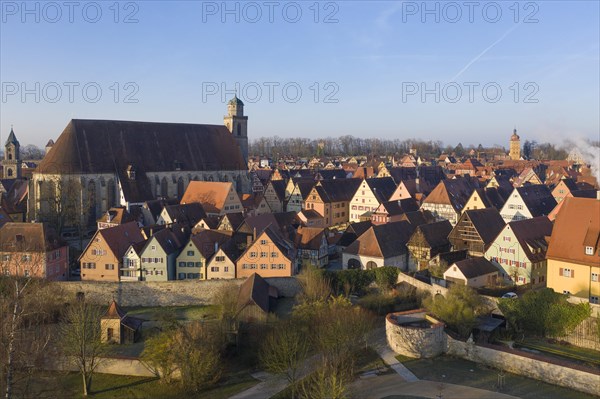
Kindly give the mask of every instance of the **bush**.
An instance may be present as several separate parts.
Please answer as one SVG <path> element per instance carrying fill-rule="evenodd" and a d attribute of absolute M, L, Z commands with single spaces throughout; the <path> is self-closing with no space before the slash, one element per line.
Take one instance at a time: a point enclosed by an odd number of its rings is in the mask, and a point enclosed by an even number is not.
<path fill-rule="evenodd" d="M 397 267 L 383 266 L 385 267 L 378 268 L 374 270 L 375 280 L 380 289 L 384 290 L 388 290 L 393 288 L 396 284 L 398 279 L 398 275 L 400 271 Z"/>
<path fill-rule="evenodd" d="M 555 292 L 549 288 L 536 291 L 530 291 L 517 299 L 499 299 L 498 306 L 508 321 L 512 329 L 518 332 L 528 333 L 533 335 L 554 337 L 567 335 L 584 320 L 591 315 L 591 307 L 588 303 L 573 304 L 569 303 L 566 296 Z"/>
<path fill-rule="evenodd" d="M 449 328 L 457 333 L 463 338 L 467 338 L 476 324 L 476 317 L 486 312 L 486 310 L 479 295 L 470 287 L 462 285 L 452 285 L 448 291 L 447 298 L 440 295 L 424 299 L 424 304 L 427 309 L 436 316 L 445 322 Z"/>
<path fill-rule="evenodd" d="M 332 289 L 336 295 L 343 294 L 348 295 L 352 294 L 361 295 L 365 292 L 367 287 L 375 280 L 375 274 L 373 270 L 347 269 L 349 270 L 333 271 L 329 271 L 324 274 L 329 279 Z"/>

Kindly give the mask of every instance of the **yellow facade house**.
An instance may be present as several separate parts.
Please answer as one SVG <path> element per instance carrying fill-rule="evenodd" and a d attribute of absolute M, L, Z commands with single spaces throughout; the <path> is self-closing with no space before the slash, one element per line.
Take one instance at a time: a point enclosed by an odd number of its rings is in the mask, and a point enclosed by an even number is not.
<path fill-rule="evenodd" d="M 547 286 L 558 292 L 573 296 L 594 304 L 600 304 L 600 254 L 599 250 L 600 228 L 600 200 L 596 199 L 572 197 L 564 199 L 564 204 L 558 214 L 555 223 L 548 250 L 548 261 Z"/>

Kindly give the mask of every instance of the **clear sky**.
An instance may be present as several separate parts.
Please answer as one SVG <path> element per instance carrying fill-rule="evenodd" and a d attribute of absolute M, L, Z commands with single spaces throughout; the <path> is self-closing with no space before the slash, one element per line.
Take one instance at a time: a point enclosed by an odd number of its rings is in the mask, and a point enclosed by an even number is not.
<path fill-rule="evenodd" d="M 44 145 L 49 138 L 56 139 L 71 118 L 89 118 L 221 124 L 228 100 L 239 82 L 238 94 L 246 104 L 250 136 L 315 137 L 350 135 L 363 137 L 439 139 L 447 144 L 506 144 L 515 125 L 523 139 L 557 142 L 574 135 L 598 140 L 600 127 L 599 1 L 480 2 L 398 2 L 350 1 L 328 2 L 213 2 L 175 1 L 99 2 L 17 2 L 1 1 L 0 50 L 0 131 L 3 144 L 12 124 L 21 144 Z"/>

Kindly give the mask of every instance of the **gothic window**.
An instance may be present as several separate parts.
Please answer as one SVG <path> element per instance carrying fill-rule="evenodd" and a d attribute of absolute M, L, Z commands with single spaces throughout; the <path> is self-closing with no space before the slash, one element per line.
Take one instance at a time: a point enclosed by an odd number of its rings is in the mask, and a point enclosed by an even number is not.
<path fill-rule="evenodd" d="M 166 177 L 163 177 L 162 181 L 161 182 L 161 195 L 163 198 L 167 198 L 168 196 L 168 183 Z"/>
<path fill-rule="evenodd" d="M 12 177 L 13 176 L 13 172 L 12 169 L 8 169 L 7 172 L 8 177 Z"/>
<path fill-rule="evenodd" d="M 177 182 L 177 193 L 178 199 L 181 199 L 183 197 L 184 193 L 184 182 L 182 177 L 179 177 L 178 181 Z"/>
<path fill-rule="evenodd" d="M 87 198 L 88 212 L 88 216 L 90 224 L 94 223 L 96 220 L 96 185 L 94 180 L 89 180 L 87 187 Z"/>
<path fill-rule="evenodd" d="M 116 195 L 115 191 L 116 191 L 115 183 L 113 179 L 109 179 L 107 185 L 107 209 L 116 205 Z"/>
<path fill-rule="evenodd" d="M 241 124 L 237 124 L 237 135 L 240 136 L 241 136 L 242 133 Z"/>

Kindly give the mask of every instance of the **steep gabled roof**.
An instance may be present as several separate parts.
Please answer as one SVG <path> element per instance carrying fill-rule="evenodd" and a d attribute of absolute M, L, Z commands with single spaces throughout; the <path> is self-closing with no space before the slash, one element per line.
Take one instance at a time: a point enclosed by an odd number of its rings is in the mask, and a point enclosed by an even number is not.
<path fill-rule="evenodd" d="M 247 306 L 252 304 L 256 305 L 266 313 L 270 312 L 269 297 L 270 286 L 258 273 L 254 273 L 244 281 L 240 287 L 238 298 L 237 307 L 238 312 Z"/>
<path fill-rule="evenodd" d="M 478 187 L 474 184 L 474 180 L 463 177 L 457 177 L 459 178 L 442 180 L 430 194 L 425 199 L 422 203 L 444 204 L 451 205 L 455 211 L 459 212 L 463 209 L 475 188 Z"/>
<path fill-rule="evenodd" d="M 391 177 L 385 177 L 381 178 L 377 178 L 365 179 L 365 181 L 375 196 L 379 203 L 385 202 L 389 199 L 396 189 L 397 187 L 394 181 Z"/>
<path fill-rule="evenodd" d="M 181 200 L 181 204 L 196 203 L 200 203 L 206 213 L 220 213 L 224 205 L 231 190 L 233 183 L 229 182 L 191 181 L 188 186 Z"/>
<path fill-rule="evenodd" d="M 297 249 L 314 250 L 318 250 L 321 246 L 326 231 L 324 228 L 306 227 L 299 227 L 296 234 L 295 239 L 295 245 Z"/>
<path fill-rule="evenodd" d="M 233 234 L 234 233 L 230 231 L 208 230 L 202 230 L 199 232 L 191 236 L 190 240 L 196 247 L 200 252 L 205 259 L 209 259 L 215 253 L 215 249 L 227 242 L 230 241 Z"/>
<path fill-rule="evenodd" d="M 412 236 L 420 232 L 425 240 L 429 247 L 434 248 L 445 246 L 450 244 L 448 237 L 452 229 L 452 226 L 450 222 L 446 220 L 442 221 L 418 226 Z"/>
<path fill-rule="evenodd" d="M 285 181 L 281 180 L 271 180 L 269 184 L 271 184 L 277 196 L 280 201 L 284 201 L 286 197 L 285 192 L 286 185 Z"/>
<path fill-rule="evenodd" d="M 344 252 L 351 254 L 387 258 L 396 256 L 406 252 L 406 244 L 413 232 L 415 227 L 406 221 L 395 222 L 379 225 L 375 225 L 371 227 L 346 248 Z"/>
<path fill-rule="evenodd" d="M 600 266 L 600 258 L 599 254 L 600 242 L 600 201 L 596 199 L 580 198 L 566 198 L 556 218 L 547 254 L 548 259 L 554 259 L 588 265 Z M 587 255 L 585 252 L 585 247 L 592 247 L 593 255 Z"/>
<path fill-rule="evenodd" d="M 475 257 L 456 262 L 453 266 L 456 266 L 467 279 L 473 278 L 496 272 L 499 270 L 488 260 L 484 257 Z"/>
<path fill-rule="evenodd" d="M 52 148 L 40 163 L 36 171 L 40 173 L 113 173 L 117 170 L 125 170 L 128 165 L 134 163 L 140 172 L 151 172 L 183 170 L 245 170 L 247 167 L 235 138 L 224 125 L 212 125 L 173 123 L 162 123 L 104 120 L 88 120 L 74 119 L 69 122 Z"/>
<path fill-rule="evenodd" d="M 121 259 L 131 244 L 137 243 L 144 240 L 141 231 L 136 222 L 130 222 L 116 226 L 97 231 L 95 236 L 92 239 L 88 245 L 88 248 L 94 244 L 95 239 L 98 235 L 104 239 L 106 243 L 113 253 L 116 258 Z"/>
<path fill-rule="evenodd" d="M 60 237 L 55 230 L 45 223 L 24 223 L 6 222 L 0 229 L 0 251 L 13 252 L 43 252 L 53 250 L 67 245 Z"/>
<path fill-rule="evenodd" d="M 528 185 L 515 188 L 531 213 L 533 217 L 540 216 L 545 216 L 551 213 L 557 203 L 548 187 L 542 184 L 536 185 Z"/>
<path fill-rule="evenodd" d="M 486 246 L 493 242 L 493 241 L 499 233 L 505 227 L 505 223 L 497 208 L 485 208 L 483 209 L 477 209 L 465 211 L 455 229 L 461 229 L 461 222 L 464 218 L 468 218 L 470 220 L 483 242 Z"/>
<path fill-rule="evenodd" d="M 545 238 L 551 236 L 553 227 L 552 222 L 545 216 L 537 217 L 511 222 L 507 225 L 513 232 L 520 244 L 529 260 L 533 262 L 541 261 L 545 259 L 548 246 Z M 503 234 L 501 232 L 499 236 Z"/>
<path fill-rule="evenodd" d="M 346 229 L 343 233 L 338 243 L 339 246 L 346 247 L 353 243 L 358 237 L 366 231 L 372 226 L 372 222 L 370 221 L 366 221 L 351 223 L 349 224 Z"/>
<path fill-rule="evenodd" d="M 321 198 L 324 202 L 349 202 L 356 193 L 361 183 L 361 179 L 334 179 L 332 180 L 322 180 L 315 187 Z"/>
<path fill-rule="evenodd" d="M 228 220 L 234 231 L 235 231 L 241 226 L 244 221 L 244 217 L 243 213 L 239 212 L 235 212 L 237 213 L 226 213 L 221 219 L 220 223 L 222 223 L 225 219 Z"/>
<path fill-rule="evenodd" d="M 175 223 L 183 223 L 191 227 L 195 226 L 199 221 L 207 216 L 201 204 L 199 203 L 191 203 L 185 204 L 166 205 L 164 209 L 167 214 L 171 220 Z"/>

